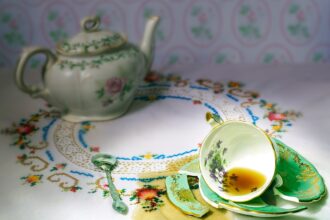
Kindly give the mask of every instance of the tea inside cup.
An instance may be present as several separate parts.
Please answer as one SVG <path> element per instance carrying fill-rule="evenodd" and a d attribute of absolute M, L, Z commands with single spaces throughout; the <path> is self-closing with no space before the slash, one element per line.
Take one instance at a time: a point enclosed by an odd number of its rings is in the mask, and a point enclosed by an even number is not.
<path fill-rule="evenodd" d="M 238 202 L 248 201 L 261 195 L 268 187 L 271 183 L 274 177 L 276 169 L 277 155 L 274 144 L 265 132 L 252 124 L 240 121 L 227 121 L 225 122 L 216 124 L 212 130 L 203 142 L 199 156 L 201 173 L 209 187 L 218 195 L 225 199 Z"/>

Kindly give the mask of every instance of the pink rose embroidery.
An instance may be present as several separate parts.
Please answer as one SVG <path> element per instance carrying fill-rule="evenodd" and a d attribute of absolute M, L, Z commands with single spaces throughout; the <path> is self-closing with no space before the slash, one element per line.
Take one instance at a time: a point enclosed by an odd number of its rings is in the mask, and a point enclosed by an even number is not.
<path fill-rule="evenodd" d="M 114 95 L 120 92 L 123 88 L 124 84 L 124 80 L 120 78 L 116 77 L 111 77 L 113 78 L 108 79 L 106 82 L 105 88 L 107 92 L 108 93 L 112 95 Z"/>
<path fill-rule="evenodd" d="M 17 132 L 22 135 L 27 135 L 29 134 L 35 130 L 35 127 L 33 125 L 25 124 L 26 125 L 21 125 L 21 126 L 17 128 Z"/>
<path fill-rule="evenodd" d="M 269 120 L 271 121 L 276 120 L 274 121 L 282 120 L 286 119 L 286 116 L 284 114 L 280 113 L 276 113 L 270 112 L 268 116 Z"/>

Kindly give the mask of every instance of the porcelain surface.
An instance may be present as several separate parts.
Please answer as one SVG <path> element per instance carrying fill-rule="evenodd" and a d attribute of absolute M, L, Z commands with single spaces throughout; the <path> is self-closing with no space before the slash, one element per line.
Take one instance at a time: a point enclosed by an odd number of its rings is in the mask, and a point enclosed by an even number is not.
<path fill-rule="evenodd" d="M 299 203 L 305 203 L 316 202 L 326 195 L 327 191 L 324 181 L 322 177 L 312 163 L 310 162 L 297 152 L 290 147 L 285 144 L 281 141 L 275 138 L 271 139 L 276 143 L 279 149 L 279 161 L 277 168 L 277 175 L 280 175 L 282 182 L 279 186 L 274 187 L 274 193 L 280 197 L 285 200 L 291 201 Z M 199 159 L 196 159 L 186 164 L 180 169 L 179 173 L 188 175 L 193 176 L 200 177 L 201 173 L 199 167 Z"/>
<path fill-rule="evenodd" d="M 304 203 L 316 202 L 326 195 L 326 187 L 322 177 L 312 163 L 310 162 L 290 147 L 285 144 L 278 139 L 274 139 L 274 140 L 279 148 L 280 156 L 280 160 L 279 165 L 277 170 L 278 174 L 282 177 L 283 183 L 281 186 L 274 189 L 276 194 L 282 198 L 290 201 Z"/>
<path fill-rule="evenodd" d="M 209 208 L 203 205 L 198 201 L 197 201 L 189 187 L 188 180 L 186 175 L 176 174 L 177 175 L 168 176 L 166 179 L 166 184 L 167 194 L 171 202 L 182 211 L 188 215 L 192 215 L 197 217 L 201 217 L 208 213 L 209 212 Z"/>
<path fill-rule="evenodd" d="M 251 216 L 262 217 L 275 217 L 287 215 L 299 212 L 308 208 L 305 206 L 300 206 L 293 208 L 284 208 L 268 204 L 259 197 L 247 202 L 239 203 L 227 200 L 219 196 L 210 189 L 203 178 L 200 178 L 199 187 L 200 185 L 200 191 L 203 198 L 211 205 L 217 208 L 224 208 L 231 211 L 242 214 Z"/>
<path fill-rule="evenodd" d="M 276 146 L 262 130 L 251 124 L 239 121 L 233 121 L 219 122 L 217 118 L 215 120 L 209 121 L 213 128 L 207 137 L 203 141 L 199 156 L 201 173 L 207 183 L 212 190 L 222 197 L 234 201 L 241 202 L 250 200 L 262 194 L 268 187 L 274 178 L 276 172 L 277 154 L 275 150 Z M 252 185 L 248 193 L 241 195 L 234 195 L 229 192 L 229 187 L 238 179 L 236 173 L 229 174 L 229 170 L 237 167 L 251 170 L 259 173 L 265 178 L 265 182 L 258 186 Z M 243 189 L 234 188 L 238 191 Z"/>
<path fill-rule="evenodd" d="M 99 29 L 100 21 L 99 17 L 87 17 L 81 22 L 82 32 L 70 39 L 57 45 L 57 53 L 55 54 L 46 48 L 36 47 L 25 48 L 22 53 L 16 69 L 16 84 L 22 91 L 28 93 L 34 98 L 42 98 L 62 111 L 62 119 L 73 122 L 106 120 L 118 117 L 126 112 L 132 101 L 139 85 L 152 64 L 154 43 L 154 31 L 159 21 L 159 17 L 150 17 L 147 22 L 143 38 L 140 47 L 134 45 L 128 42 L 125 37 L 120 34 L 107 31 L 103 31 Z M 26 85 L 23 79 L 24 69 L 29 59 L 35 55 L 40 53 L 45 55 L 47 60 L 42 71 L 43 87 L 31 86 Z"/>

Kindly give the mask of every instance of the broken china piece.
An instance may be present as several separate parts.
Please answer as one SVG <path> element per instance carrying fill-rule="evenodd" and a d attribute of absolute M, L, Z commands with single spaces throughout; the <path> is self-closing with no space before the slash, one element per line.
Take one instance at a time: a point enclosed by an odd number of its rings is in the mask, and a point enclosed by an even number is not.
<path fill-rule="evenodd" d="M 314 166 L 302 156 L 291 148 L 276 138 L 271 138 L 267 136 L 275 147 L 276 161 L 276 167 L 272 183 L 258 196 L 246 201 L 238 202 L 222 197 L 218 192 L 212 189 L 205 179 L 205 175 L 212 178 L 209 173 L 201 171 L 201 167 L 208 168 L 207 163 L 212 162 L 212 158 L 216 158 L 215 162 L 219 160 L 222 166 L 224 160 L 231 159 L 224 156 L 228 153 L 228 146 L 223 145 L 224 141 L 215 141 L 215 144 L 211 144 L 207 149 L 214 149 L 219 150 L 220 154 L 216 155 L 203 152 L 203 147 L 209 137 L 205 138 L 198 158 L 187 163 L 179 170 L 179 174 L 183 176 L 195 176 L 199 178 L 199 189 L 204 200 L 212 206 L 218 208 L 223 208 L 241 214 L 259 217 L 274 217 L 287 215 L 299 212 L 308 208 L 305 206 L 299 206 L 290 208 L 277 206 L 273 204 L 268 203 L 266 194 L 275 196 L 276 195 L 286 200 L 304 204 L 318 201 L 326 195 L 326 188 L 323 179 Z M 224 123 L 219 115 L 214 115 L 207 113 L 207 120 L 215 129 L 220 127 Z M 177 193 L 177 189 L 168 187 L 168 193 L 173 194 Z M 181 209 L 182 205 L 178 201 L 174 204 Z M 221 132 L 213 129 L 210 133 L 209 136 L 216 132 Z M 241 131 L 234 129 L 233 133 L 237 132 L 244 134 Z M 255 152 L 246 151 L 249 156 Z M 205 164 L 205 158 L 211 159 Z M 184 178 L 180 177 L 179 180 L 184 181 Z M 184 213 L 190 213 L 186 209 Z M 244 161 L 248 163 L 249 159 Z M 179 183 L 183 185 L 186 183 Z"/>
<path fill-rule="evenodd" d="M 42 98 L 62 111 L 62 119 L 73 122 L 106 120 L 118 117 L 126 112 L 132 101 L 139 85 L 147 72 L 148 72 L 153 60 L 154 40 L 155 29 L 159 21 L 159 17 L 151 16 L 147 21 L 142 41 L 139 47 L 128 42 L 125 36 L 121 34 L 99 29 L 100 23 L 100 17 L 87 17 L 81 21 L 81 25 L 82 31 L 70 39 L 58 44 L 56 48 L 56 54 L 47 48 L 37 47 L 32 47 L 24 48 L 16 68 L 16 83 L 19 89 L 35 98 Z M 24 71 L 28 61 L 36 54 L 42 54 L 46 56 L 46 61 L 42 69 L 42 86 L 35 86 L 27 85 L 23 79 Z"/>

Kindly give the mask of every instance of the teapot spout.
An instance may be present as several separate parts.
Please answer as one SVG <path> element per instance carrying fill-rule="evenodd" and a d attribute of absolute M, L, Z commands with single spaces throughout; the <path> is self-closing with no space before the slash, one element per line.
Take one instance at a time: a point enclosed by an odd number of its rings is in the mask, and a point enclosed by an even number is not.
<path fill-rule="evenodd" d="M 146 24 L 143 38 L 141 44 L 140 48 L 141 50 L 145 55 L 147 61 L 146 66 L 146 73 L 149 72 L 151 66 L 153 61 L 154 52 L 155 36 L 155 30 L 159 22 L 160 18 L 159 16 L 153 16 L 149 18 Z"/>

